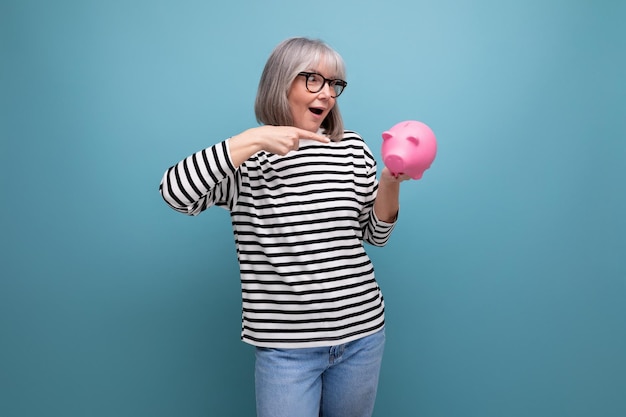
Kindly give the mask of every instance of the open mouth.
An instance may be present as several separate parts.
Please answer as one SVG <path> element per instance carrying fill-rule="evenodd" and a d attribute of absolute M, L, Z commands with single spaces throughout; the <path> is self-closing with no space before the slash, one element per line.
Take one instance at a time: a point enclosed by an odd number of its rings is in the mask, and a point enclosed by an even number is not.
<path fill-rule="evenodd" d="M 323 109 L 319 108 L 309 108 L 310 111 L 317 115 L 321 115 L 323 113 Z"/>

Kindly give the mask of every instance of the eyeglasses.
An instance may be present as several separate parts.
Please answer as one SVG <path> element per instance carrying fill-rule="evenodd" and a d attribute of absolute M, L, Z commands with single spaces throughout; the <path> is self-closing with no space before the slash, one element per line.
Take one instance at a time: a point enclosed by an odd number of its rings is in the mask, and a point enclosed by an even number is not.
<path fill-rule="evenodd" d="M 304 76 L 306 81 L 306 88 L 309 92 L 313 93 L 317 93 L 321 91 L 326 83 L 334 90 L 335 95 L 331 95 L 331 97 L 335 98 L 339 96 L 347 85 L 346 81 L 339 79 L 327 79 L 322 75 L 318 73 L 312 72 L 300 72 L 297 76 Z"/>

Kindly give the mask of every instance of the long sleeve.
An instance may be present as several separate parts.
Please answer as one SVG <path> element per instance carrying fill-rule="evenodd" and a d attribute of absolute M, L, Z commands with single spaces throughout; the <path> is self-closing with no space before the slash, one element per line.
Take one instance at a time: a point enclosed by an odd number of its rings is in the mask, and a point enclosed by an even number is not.
<path fill-rule="evenodd" d="M 184 159 L 168 169 L 165 173 L 160 184 L 159 190 L 166 203 L 176 211 L 189 215 L 196 215 L 213 205 L 231 207 L 235 200 L 240 183 L 238 171 L 233 165 L 229 153 L 227 141 L 223 141 L 210 147 L 195 153 Z"/>
<path fill-rule="evenodd" d="M 359 221 L 362 229 L 363 240 L 368 243 L 374 246 L 384 246 L 388 241 L 395 226 L 396 221 L 390 223 L 381 220 L 377 217 L 373 208 L 378 191 L 379 183 L 376 177 L 377 169 L 376 161 L 372 154 L 370 149 L 364 144 L 364 154 L 366 165 L 368 169 L 366 181 L 368 185 L 368 190 L 365 194 L 366 200 L 361 213 Z"/>
<path fill-rule="evenodd" d="M 388 241 L 396 224 L 395 221 L 392 223 L 385 222 L 377 218 L 375 211 L 371 209 L 368 223 L 364 235 L 364 240 L 374 246 L 384 246 Z"/>

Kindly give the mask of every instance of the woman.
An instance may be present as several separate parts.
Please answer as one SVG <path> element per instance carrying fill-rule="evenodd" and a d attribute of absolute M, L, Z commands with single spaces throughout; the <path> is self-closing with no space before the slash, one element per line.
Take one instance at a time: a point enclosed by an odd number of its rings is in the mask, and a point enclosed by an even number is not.
<path fill-rule="evenodd" d="M 255 104 L 255 113 L 261 126 L 250 129 L 189 156 L 166 171 L 160 187 L 163 198 L 176 211 L 195 216 L 212 205 L 230 210 L 241 276 L 243 315 L 242 340 L 256 346 L 255 378 L 258 416 L 265 417 L 352 417 L 372 416 L 384 344 L 384 300 L 375 279 L 373 266 L 363 246 L 363 241 L 379 247 L 386 243 L 395 225 L 398 211 L 399 184 L 408 176 L 395 177 L 384 167 L 378 181 L 376 162 L 369 148 L 355 132 L 345 130 L 336 100 L 346 87 L 344 63 L 340 55 L 323 42 L 304 38 L 290 38 L 278 45 L 269 57 L 261 77 Z"/>

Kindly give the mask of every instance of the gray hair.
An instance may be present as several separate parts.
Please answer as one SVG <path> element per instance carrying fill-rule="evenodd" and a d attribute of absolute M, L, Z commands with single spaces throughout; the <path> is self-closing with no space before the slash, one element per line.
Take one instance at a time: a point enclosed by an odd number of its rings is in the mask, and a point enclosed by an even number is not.
<path fill-rule="evenodd" d="M 323 41 L 299 37 L 286 39 L 277 46 L 271 54 L 267 61 L 260 79 L 254 108 L 257 121 L 262 124 L 292 126 L 293 122 L 288 100 L 288 92 L 294 80 L 300 72 L 313 68 L 323 60 L 334 70 L 334 76 L 345 80 L 346 76 L 345 65 L 341 56 Z M 330 138 L 337 141 L 342 138 L 344 128 L 342 119 L 337 102 L 323 121 L 321 126 Z"/>

